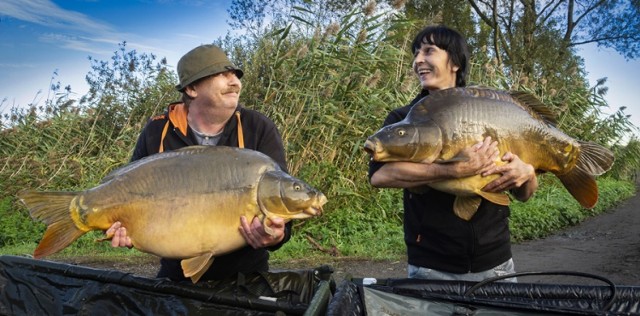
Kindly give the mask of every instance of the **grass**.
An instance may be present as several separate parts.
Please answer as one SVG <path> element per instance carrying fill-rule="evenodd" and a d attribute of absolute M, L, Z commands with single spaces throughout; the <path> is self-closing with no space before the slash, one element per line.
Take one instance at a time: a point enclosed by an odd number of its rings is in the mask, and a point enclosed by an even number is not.
<path fill-rule="evenodd" d="M 589 217 L 599 214 L 614 208 L 622 202 L 636 194 L 636 187 L 634 182 L 616 180 L 608 178 L 597 179 L 600 192 L 599 201 L 593 209 L 588 210 L 579 205 L 562 186 L 557 178 L 546 174 L 533 198 L 524 203 L 518 202 L 513 202 L 510 222 L 513 240 L 517 242 L 545 237 L 561 229 L 578 224 Z"/>
<path fill-rule="evenodd" d="M 372 208 L 365 212 L 352 212 L 351 217 L 344 214 L 337 214 L 335 210 L 318 218 L 295 222 L 292 239 L 277 251 L 272 253 L 272 263 L 279 264 L 294 261 L 303 261 L 313 265 L 336 260 L 362 259 L 371 260 L 401 260 L 406 256 L 402 230 L 401 213 L 383 217 Z M 560 189 L 554 179 L 545 178 L 540 180 L 541 186 L 532 199 L 525 203 L 512 203 L 511 225 L 513 241 L 517 242 L 544 237 L 556 231 L 579 223 L 589 217 L 612 209 L 620 203 L 635 195 L 635 183 L 604 178 L 598 180 L 601 195 L 597 206 L 592 210 L 583 209 L 564 189 Z M 93 256 L 118 260 L 124 257 L 138 257 L 143 258 L 147 255 L 134 250 L 110 247 L 108 242 L 94 242 L 103 236 L 101 232 L 90 232 L 59 253 L 51 257 L 60 259 L 76 257 Z M 22 236 L 23 240 L 0 247 L 0 255 L 28 255 L 33 253 L 41 233 Z M 376 190 L 381 195 L 389 199 L 400 198 L 395 190 Z M 7 207 L 7 203 L 0 205 Z M 6 208 L 0 210 L 6 212 Z"/>
<path fill-rule="evenodd" d="M 383 259 L 402 257 L 405 252 L 402 230 L 402 203 L 400 190 L 373 189 L 367 182 L 367 156 L 362 149 L 364 139 L 378 129 L 391 109 L 404 105 L 417 93 L 418 84 L 411 70 L 411 57 L 408 47 L 415 26 L 410 22 L 369 18 L 355 11 L 340 20 L 336 33 L 297 25 L 298 32 L 278 30 L 247 42 L 220 43 L 244 68 L 242 103 L 265 114 L 275 122 L 281 132 L 286 149 L 290 172 L 319 189 L 329 197 L 324 216 L 296 223 L 293 239 L 272 256 L 277 261 L 311 258 L 349 257 Z M 109 62 L 94 61 L 89 75 L 90 93 L 75 101 L 62 91 L 52 90 L 54 98 L 4 117 L 0 136 L 0 254 L 31 254 L 45 229 L 43 225 L 33 223 L 23 206 L 16 202 L 15 193 L 24 189 L 51 190 L 83 190 L 97 185 L 112 170 L 127 163 L 139 132 L 150 117 L 161 112 L 168 103 L 178 99 L 173 87 L 176 81 L 175 73 L 163 62 L 155 62 L 155 57 L 126 50 L 124 43 Z M 552 177 L 541 177 L 541 186 L 533 199 L 526 203 L 513 203 L 511 221 L 514 241 L 538 238 L 610 208 L 636 193 L 630 177 L 638 169 L 640 145 L 622 147 L 617 144 L 617 136 L 580 127 L 585 140 L 615 145 L 617 172 L 598 180 L 601 189 L 600 202 L 595 210 L 583 210 Z M 546 86 L 538 86 L 532 91 L 545 97 L 544 103 L 573 105 L 592 120 L 598 118 L 589 109 L 603 105 L 589 103 L 592 96 L 584 87 L 560 89 L 564 92 L 555 96 Z M 519 82 L 491 64 L 487 56 L 478 55 L 472 60 L 469 81 L 492 87 L 511 88 L 510 83 Z M 100 232 L 85 235 L 60 255 L 122 255 L 123 251 L 112 249 L 105 243 L 96 245 L 93 240 L 100 237 Z M 582 122 L 584 117 L 568 117 L 573 111 L 560 112 L 560 122 Z M 588 121 L 589 125 L 607 126 L 614 130 L 624 130 L 614 123 Z M 351 35 L 362 34 L 361 30 L 367 30 L 365 39 Z"/>

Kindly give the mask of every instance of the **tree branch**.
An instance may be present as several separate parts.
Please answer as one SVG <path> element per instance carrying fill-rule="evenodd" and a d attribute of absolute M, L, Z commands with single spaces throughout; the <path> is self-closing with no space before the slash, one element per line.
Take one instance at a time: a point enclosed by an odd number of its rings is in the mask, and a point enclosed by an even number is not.
<path fill-rule="evenodd" d="M 475 1 L 471 0 L 468 0 L 469 3 L 484 22 L 488 25 L 493 28 L 497 28 L 497 26 L 489 17 L 484 14 Z"/>
<path fill-rule="evenodd" d="M 574 24 L 575 25 L 579 24 L 580 21 L 590 13 L 598 7 L 599 7 L 605 3 L 606 1 L 607 0 L 602 0 L 600 1 L 592 6 L 592 7 L 587 8 L 583 14 L 577 18 Z M 573 2 L 574 0 L 570 1 Z"/>
<path fill-rule="evenodd" d="M 635 37 L 631 36 L 607 36 L 605 37 L 595 38 L 579 42 L 572 42 L 568 44 L 568 47 L 570 47 L 582 45 L 592 43 L 596 43 L 604 41 L 609 41 L 622 40 L 627 39 L 640 41 L 640 38 Z"/>
<path fill-rule="evenodd" d="M 565 30 L 565 34 L 563 40 L 564 44 L 565 42 L 568 48 L 570 45 L 571 35 L 575 26 L 573 19 L 574 4 L 575 4 L 574 0 L 569 0 L 569 2 L 567 10 L 567 29 Z"/>
<path fill-rule="evenodd" d="M 541 10 L 539 15 L 540 17 L 539 24 L 544 26 L 547 22 L 554 14 L 560 5 L 565 0 L 561 0 L 554 3 L 556 4 L 549 10 L 548 14 L 544 15 L 543 12 L 549 8 L 553 2 L 551 2 Z"/>

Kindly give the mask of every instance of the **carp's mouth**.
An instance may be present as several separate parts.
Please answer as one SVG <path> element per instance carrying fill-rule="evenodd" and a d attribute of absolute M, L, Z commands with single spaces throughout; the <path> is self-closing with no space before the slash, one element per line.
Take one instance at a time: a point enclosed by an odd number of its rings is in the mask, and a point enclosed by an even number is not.
<path fill-rule="evenodd" d="M 307 214 L 311 216 L 316 216 L 321 215 L 322 211 L 323 211 L 322 207 L 309 207 L 305 209 L 304 208 L 303 213 Z"/>
<path fill-rule="evenodd" d="M 371 156 L 372 160 L 377 161 L 379 161 L 387 156 L 385 151 L 382 145 L 378 139 L 376 139 L 368 138 L 365 142 L 364 146 L 364 150 Z"/>
<path fill-rule="evenodd" d="M 322 214 L 323 210 L 323 206 L 327 201 L 327 199 L 325 195 L 321 193 L 319 193 L 319 195 L 317 203 L 304 209 L 303 210 L 302 212 L 311 216 L 318 216 Z"/>

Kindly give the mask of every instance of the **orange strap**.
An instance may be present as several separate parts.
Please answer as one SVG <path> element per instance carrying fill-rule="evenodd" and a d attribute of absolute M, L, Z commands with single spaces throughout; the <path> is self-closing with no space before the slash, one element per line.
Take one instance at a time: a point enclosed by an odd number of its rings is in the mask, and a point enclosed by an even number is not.
<path fill-rule="evenodd" d="M 179 104 L 174 104 L 169 112 L 169 118 L 172 123 L 176 127 L 181 131 L 183 135 L 187 135 L 188 125 L 188 118 L 187 120 L 188 111 L 184 103 L 177 103 Z"/>
<path fill-rule="evenodd" d="M 235 114 L 237 118 L 238 124 L 237 128 L 238 138 L 238 147 L 240 148 L 244 148 L 244 141 L 243 132 L 240 114 L 240 111 L 236 111 Z M 165 139 L 168 129 L 171 120 L 167 120 L 167 122 L 164 127 L 162 132 L 159 150 L 159 153 L 162 153 L 164 151 L 163 140 Z"/>
<path fill-rule="evenodd" d="M 237 118 L 238 124 L 237 128 L 238 138 L 238 147 L 240 148 L 244 148 L 244 144 L 243 133 L 240 115 L 240 111 L 236 111 L 235 114 Z"/>
<path fill-rule="evenodd" d="M 159 149 L 159 153 L 162 153 L 164 150 L 163 144 L 163 140 L 164 140 L 167 133 L 170 121 L 168 119 L 163 129 L 163 131 L 161 137 L 160 145 Z"/>
<path fill-rule="evenodd" d="M 181 131 L 183 135 L 187 135 L 187 125 L 188 127 L 187 118 L 187 111 L 186 106 L 182 103 L 173 103 L 168 106 L 167 115 L 162 115 L 153 119 L 167 118 L 167 122 L 164 127 L 161 137 L 159 151 L 161 154 L 164 150 L 163 142 L 167 134 L 170 122 Z"/>

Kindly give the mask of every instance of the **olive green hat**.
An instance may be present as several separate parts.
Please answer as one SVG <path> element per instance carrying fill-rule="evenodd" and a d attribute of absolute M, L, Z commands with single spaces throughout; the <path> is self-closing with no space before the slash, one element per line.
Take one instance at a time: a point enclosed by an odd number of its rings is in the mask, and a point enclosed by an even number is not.
<path fill-rule="evenodd" d="M 214 45 L 209 44 L 197 47 L 185 54 L 179 61 L 177 65 L 177 69 L 180 82 L 176 87 L 177 91 L 181 91 L 189 85 L 199 79 L 212 75 L 231 70 L 234 70 L 238 78 L 243 77 L 243 71 L 235 66 L 227 57 L 223 50 Z"/>

